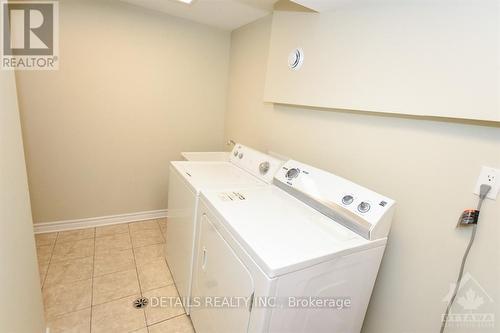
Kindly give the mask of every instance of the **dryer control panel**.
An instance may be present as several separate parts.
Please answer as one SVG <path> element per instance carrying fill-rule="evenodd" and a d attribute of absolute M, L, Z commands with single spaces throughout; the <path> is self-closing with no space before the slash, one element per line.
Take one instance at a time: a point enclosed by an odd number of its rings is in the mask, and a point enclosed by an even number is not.
<path fill-rule="evenodd" d="M 230 154 L 230 162 L 245 170 L 265 182 L 272 183 L 275 175 L 280 169 L 284 162 L 271 156 L 255 150 L 246 146 L 237 143 Z"/>
<path fill-rule="evenodd" d="M 284 164 L 275 176 L 274 184 L 324 214 L 368 239 L 375 239 L 387 237 L 394 212 L 395 201 L 343 178 L 330 173 L 296 161 L 290 160 Z"/>

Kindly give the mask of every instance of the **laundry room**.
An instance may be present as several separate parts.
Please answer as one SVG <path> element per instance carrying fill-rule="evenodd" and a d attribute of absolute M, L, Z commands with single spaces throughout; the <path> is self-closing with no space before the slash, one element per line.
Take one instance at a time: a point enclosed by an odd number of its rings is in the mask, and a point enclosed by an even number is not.
<path fill-rule="evenodd" d="M 0 333 L 295 333 L 491 333 L 500 331 L 500 4 L 497 0 L 393 1 L 389 0 L 5 0 L 1 3 L 0 108 L 1 183 L 0 256 Z"/>

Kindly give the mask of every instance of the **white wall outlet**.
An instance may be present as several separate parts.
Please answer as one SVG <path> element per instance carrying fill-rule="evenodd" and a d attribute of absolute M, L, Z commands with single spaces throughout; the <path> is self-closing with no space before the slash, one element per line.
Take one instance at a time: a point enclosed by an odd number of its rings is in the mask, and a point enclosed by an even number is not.
<path fill-rule="evenodd" d="M 487 184 L 493 187 L 488 194 L 487 197 L 491 199 L 496 200 L 499 193 L 500 187 L 500 170 L 494 168 L 483 166 L 477 183 L 474 192 L 477 196 L 479 193 L 481 184 Z"/>

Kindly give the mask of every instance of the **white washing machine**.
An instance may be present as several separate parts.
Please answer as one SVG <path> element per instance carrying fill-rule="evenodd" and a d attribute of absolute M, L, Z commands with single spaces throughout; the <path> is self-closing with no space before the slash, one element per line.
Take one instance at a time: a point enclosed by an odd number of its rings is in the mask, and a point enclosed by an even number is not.
<path fill-rule="evenodd" d="M 194 241 L 197 230 L 196 223 L 197 219 L 196 215 L 200 190 L 205 189 L 209 190 L 236 187 L 260 187 L 271 186 L 274 175 L 280 168 L 283 162 L 277 159 L 244 146 L 237 143 L 232 151 L 228 162 L 175 161 L 170 164 L 168 206 L 168 222 L 166 230 L 166 258 L 175 283 L 179 293 L 183 300 L 186 312 L 189 313 L 189 301 L 194 255 Z"/>
<path fill-rule="evenodd" d="M 197 236 L 192 291 L 193 303 L 191 318 L 197 333 L 288 332 L 319 333 L 324 332 L 349 333 L 360 332 L 384 251 L 395 205 L 393 200 L 329 173 L 295 161 L 287 161 L 274 178 L 274 186 L 231 190 L 237 199 L 227 200 L 227 191 L 202 191 L 198 215 L 200 231 Z"/>

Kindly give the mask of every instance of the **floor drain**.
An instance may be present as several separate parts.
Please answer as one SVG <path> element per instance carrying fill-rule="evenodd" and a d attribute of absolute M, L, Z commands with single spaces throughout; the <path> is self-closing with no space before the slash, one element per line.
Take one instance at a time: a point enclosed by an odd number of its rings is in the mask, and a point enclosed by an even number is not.
<path fill-rule="evenodd" d="M 137 299 L 133 302 L 133 307 L 137 309 L 141 309 L 146 307 L 148 305 L 149 301 L 146 297 L 141 297 Z"/>

